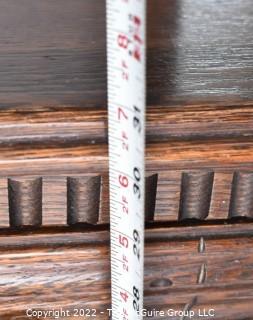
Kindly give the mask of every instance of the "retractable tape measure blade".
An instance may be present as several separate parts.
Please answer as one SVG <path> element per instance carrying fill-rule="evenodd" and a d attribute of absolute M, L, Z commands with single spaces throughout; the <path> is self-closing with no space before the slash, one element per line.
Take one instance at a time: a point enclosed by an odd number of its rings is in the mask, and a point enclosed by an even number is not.
<path fill-rule="evenodd" d="M 107 55 L 108 79 L 109 148 L 110 186 L 111 264 L 112 299 L 112 320 L 129 320 L 142 319 L 141 312 L 143 305 L 144 218 L 145 176 L 145 124 L 146 90 L 146 0 L 107 0 Z"/>

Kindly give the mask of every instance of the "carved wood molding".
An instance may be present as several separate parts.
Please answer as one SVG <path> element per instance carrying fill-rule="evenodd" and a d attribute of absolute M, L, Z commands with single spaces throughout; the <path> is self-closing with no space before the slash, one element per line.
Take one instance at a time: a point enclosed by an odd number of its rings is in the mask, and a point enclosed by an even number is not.
<path fill-rule="evenodd" d="M 100 174 L 83 174 L 63 176 L 48 176 L 40 177 L 30 176 L 0 178 L 1 227 L 16 227 L 50 225 L 104 224 L 109 223 L 109 196 L 108 173 Z M 163 171 L 156 173 L 148 173 L 146 179 L 146 222 L 156 221 L 165 222 L 195 220 L 199 221 L 208 220 L 223 220 L 235 218 L 253 218 L 253 202 L 252 198 L 253 188 L 253 171 L 238 170 L 234 171 L 229 170 L 225 171 L 217 170 L 211 171 L 203 170 L 189 170 Z"/>
<path fill-rule="evenodd" d="M 98 109 L 70 108 L 65 106 L 53 107 L 37 107 L 39 106 L 27 107 L 23 106 L 19 108 L 10 108 L 0 112 L 0 146 L 35 145 L 63 146 L 83 144 L 99 144 L 107 142 L 107 111 L 101 107 Z M 156 142 L 186 140 L 201 140 L 239 138 L 253 138 L 253 102 L 234 102 L 225 102 L 207 103 L 187 105 L 176 105 L 168 107 L 150 106 L 147 113 L 147 119 L 146 134 L 148 143 Z"/>

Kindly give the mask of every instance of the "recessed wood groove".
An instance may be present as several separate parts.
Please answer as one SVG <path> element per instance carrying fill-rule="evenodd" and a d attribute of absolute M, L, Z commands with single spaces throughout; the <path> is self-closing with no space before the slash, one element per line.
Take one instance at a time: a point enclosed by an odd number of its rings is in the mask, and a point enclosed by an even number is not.
<path fill-rule="evenodd" d="M 146 176 L 145 185 L 145 217 L 146 221 L 152 221 L 154 220 L 157 192 L 158 174 L 153 174 L 147 177 Z"/>
<path fill-rule="evenodd" d="M 71 226 L 54 226 L 31 229 L 25 229 L 19 230 L 12 228 L 0 229 L 0 250 L 4 251 L 7 247 L 10 251 L 19 248 L 25 249 L 32 245 L 37 247 L 58 246 L 96 245 L 97 244 L 109 244 L 110 240 L 110 236 L 109 225 L 89 225 L 79 225 L 75 227 Z M 204 222 L 194 225 L 181 225 L 171 224 L 166 227 L 163 223 L 160 227 L 158 223 L 146 226 L 145 231 L 145 241 L 148 242 L 175 241 L 188 240 L 197 240 L 199 246 L 199 238 L 203 237 L 206 239 L 214 239 L 249 238 L 253 238 L 253 221 L 247 223 L 243 222 L 239 223 L 227 223 L 223 220 L 221 224 L 216 222 L 212 224 Z"/>
<path fill-rule="evenodd" d="M 183 313 L 184 313 L 180 318 L 180 320 L 186 320 L 188 318 L 188 314 L 190 314 L 189 312 L 191 311 L 193 307 L 197 304 L 198 300 L 198 297 L 196 296 L 194 296 L 189 303 L 186 304 L 183 309 Z"/>
<path fill-rule="evenodd" d="M 82 176 L 80 177 L 67 177 L 67 224 L 71 225 L 83 223 L 94 224 L 98 223 L 99 218 L 100 198 L 101 180 L 101 176 Z"/>
<path fill-rule="evenodd" d="M 205 263 L 202 263 L 199 269 L 197 277 L 197 284 L 203 284 L 205 282 L 207 273 L 207 267 Z"/>
<path fill-rule="evenodd" d="M 182 173 L 181 192 L 180 197 L 179 220 L 195 219 L 202 220 L 208 216 L 209 212 L 212 193 L 214 174 L 213 172 L 203 172 L 198 172 L 190 173 L 184 172 Z"/>
<path fill-rule="evenodd" d="M 10 222 L 10 227 L 17 227 L 30 226 L 37 227 L 41 226 L 42 222 L 42 178 L 24 178 L 26 179 L 18 178 L 9 178 L 8 181 L 9 214 Z"/>
<path fill-rule="evenodd" d="M 198 245 L 198 252 L 202 254 L 203 253 L 204 253 L 206 248 L 206 244 L 204 239 L 205 238 L 201 237 Z"/>
<path fill-rule="evenodd" d="M 253 218 L 253 172 L 238 172 L 238 171 L 234 173 L 233 177 L 231 195 L 230 201 L 229 216 L 230 218 L 237 217 L 244 217 Z"/>

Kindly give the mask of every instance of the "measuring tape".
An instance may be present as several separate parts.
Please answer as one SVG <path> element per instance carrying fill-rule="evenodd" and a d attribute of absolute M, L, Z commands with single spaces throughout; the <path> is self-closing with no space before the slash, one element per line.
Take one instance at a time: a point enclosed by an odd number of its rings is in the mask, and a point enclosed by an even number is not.
<path fill-rule="evenodd" d="M 143 305 L 144 218 L 145 174 L 145 125 L 146 65 L 145 61 L 146 41 L 146 0 L 107 0 L 107 54 L 108 76 L 108 102 L 109 124 L 109 157 L 110 179 L 110 211 L 111 255 L 112 309 L 112 320 L 129 320 L 142 319 L 141 312 Z"/>

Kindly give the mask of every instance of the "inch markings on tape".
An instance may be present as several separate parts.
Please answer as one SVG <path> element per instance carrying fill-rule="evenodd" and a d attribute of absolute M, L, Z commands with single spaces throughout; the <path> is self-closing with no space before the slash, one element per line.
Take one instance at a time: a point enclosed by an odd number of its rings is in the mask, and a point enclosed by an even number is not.
<path fill-rule="evenodd" d="M 112 320 L 129 320 L 142 319 L 141 312 L 143 304 L 144 216 L 145 178 L 145 123 L 146 91 L 146 0 L 107 0 L 106 4 L 107 8 L 107 52 L 108 86 L 109 142 L 110 201 L 111 264 Z"/>

